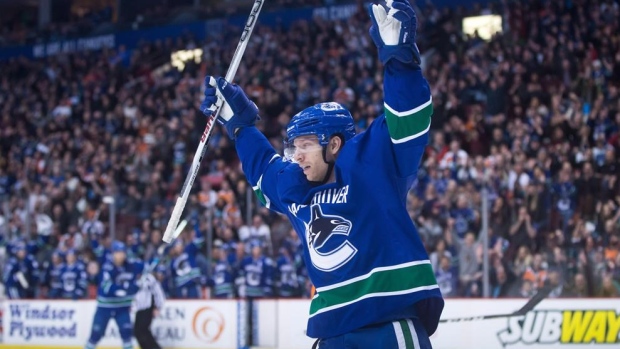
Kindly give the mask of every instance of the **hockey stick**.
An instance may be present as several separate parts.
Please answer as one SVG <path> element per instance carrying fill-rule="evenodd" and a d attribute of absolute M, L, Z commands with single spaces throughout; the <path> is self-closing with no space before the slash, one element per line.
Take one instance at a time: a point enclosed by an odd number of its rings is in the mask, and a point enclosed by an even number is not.
<path fill-rule="evenodd" d="M 505 318 L 509 317 L 526 315 L 530 311 L 534 309 L 538 304 L 548 296 L 553 289 L 554 288 L 549 286 L 542 289 L 536 294 L 522 307 L 518 310 L 512 313 L 500 314 L 465 317 L 456 318 L 448 319 L 442 319 L 438 322 L 443 323 L 466 322 L 472 321 L 493 319 L 500 318 Z"/>
<path fill-rule="evenodd" d="M 209 141 L 217 118 L 221 110 L 224 100 L 219 98 L 217 99 L 215 112 L 207 119 L 207 125 L 201 137 L 199 145 L 193 159 L 191 167 L 182 188 L 181 193 L 176 202 L 162 240 L 168 244 L 175 238 L 173 234 L 179 222 L 182 212 L 185 207 L 193 184 L 197 175 Z M 231 82 L 235 76 L 242 57 L 244 53 L 262 7 L 265 0 L 255 0 L 251 12 L 243 30 L 240 40 L 234 54 L 225 78 L 227 81 Z"/>

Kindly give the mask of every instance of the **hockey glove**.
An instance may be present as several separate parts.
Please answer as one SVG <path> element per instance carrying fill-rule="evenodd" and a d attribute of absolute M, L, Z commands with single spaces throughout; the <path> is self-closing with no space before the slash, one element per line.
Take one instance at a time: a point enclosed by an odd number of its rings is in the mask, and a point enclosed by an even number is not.
<path fill-rule="evenodd" d="M 254 125 L 259 118 L 257 106 L 250 100 L 238 85 L 231 84 L 221 77 L 217 78 L 208 75 L 205 79 L 205 97 L 201 105 L 201 111 L 207 116 L 211 116 L 216 108 L 216 103 L 218 98 L 225 99 L 218 117 L 218 122 L 225 126 L 231 139 L 235 139 L 235 130 Z"/>
<path fill-rule="evenodd" d="M 415 42 L 416 38 L 417 20 L 416 15 L 408 0 L 387 0 L 387 6 L 389 10 L 387 13 L 384 7 L 380 5 L 370 4 L 368 8 L 370 16 L 372 21 L 372 25 L 369 31 L 372 38 L 378 48 L 380 60 L 384 65 L 392 59 L 396 59 L 402 63 L 420 65 L 420 54 Z"/>

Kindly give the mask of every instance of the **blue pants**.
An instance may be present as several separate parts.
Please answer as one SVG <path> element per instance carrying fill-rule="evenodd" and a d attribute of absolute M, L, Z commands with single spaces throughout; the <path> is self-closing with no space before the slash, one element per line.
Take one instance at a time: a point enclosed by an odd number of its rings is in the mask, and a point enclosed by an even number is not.
<path fill-rule="evenodd" d="M 111 318 L 114 318 L 119 329 L 120 335 L 122 339 L 123 349 L 133 349 L 132 339 L 133 333 L 133 328 L 130 317 L 130 307 L 114 308 L 97 307 L 93 322 L 91 329 L 91 334 L 85 349 L 94 349 L 105 333 L 108 323 Z"/>
<path fill-rule="evenodd" d="M 366 327 L 343 335 L 326 339 L 320 339 L 318 349 L 374 349 L 378 348 L 385 349 L 432 349 L 429 337 L 426 331 L 418 319 L 413 319 L 403 320 Z"/>

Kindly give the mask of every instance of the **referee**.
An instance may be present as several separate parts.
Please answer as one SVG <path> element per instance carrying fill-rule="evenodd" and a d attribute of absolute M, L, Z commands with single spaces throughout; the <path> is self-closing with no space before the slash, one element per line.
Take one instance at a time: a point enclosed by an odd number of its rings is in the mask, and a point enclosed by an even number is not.
<path fill-rule="evenodd" d="M 158 316 L 161 308 L 162 310 L 165 300 L 165 296 L 160 284 L 152 274 L 148 273 L 143 275 L 141 282 L 140 288 L 135 297 L 135 301 L 137 312 L 135 317 L 134 330 L 134 335 L 138 342 L 141 349 L 161 349 L 161 347 L 156 341 L 150 329 L 153 318 Z"/>

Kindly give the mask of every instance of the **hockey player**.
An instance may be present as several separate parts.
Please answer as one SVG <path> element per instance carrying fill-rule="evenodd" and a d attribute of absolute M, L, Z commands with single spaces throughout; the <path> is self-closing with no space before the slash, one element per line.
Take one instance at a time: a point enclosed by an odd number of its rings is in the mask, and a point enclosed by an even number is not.
<path fill-rule="evenodd" d="M 61 297 L 62 287 L 61 274 L 64 267 L 64 257 L 63 253 L 59 250 L 55 250 L 52 254 L 50 261 L 45 261 L 43 265 L 43 272 L 42 285 L 47 288 L 47 292 L 46 299 L 58 299 Z"/>
<path fill-rule="evenodd" d="M 287 248 L 281 246 L 280 253 L 276 262 L 275 281 L 278 297 L 296 297 L 300 296 L 300 280 L 297 274 L 297 270 L 295 262 Z"/>
<path fill-rule="evenodd" d="M 235 277 L 235 271 L 228 259 L 225 251 L 223 250 L 221 241 L 216 240 L 213 250 L 214 259 L 211 284 L 213 291 L 213 298 L 226 298 L 230 299 L 235 297 L 235 289 L 234 285 Z"/>
<path fill-rule="evenodd" d="M 133 349 L 132 340 L 133 333 L 130 317 L 130 309 L 133 299 L 139 288 L 137 283 L 144 269 L 144 264 L 139 261 L 127 259 L 125 244 L 119 241 L 114 241 L 111 245 L 111 251 L 112 255 L 111 260 L 106 261 L 102 266 L 98 281 L 97 308 L 95 313 L 90 337 L 84 349 L 94 349 L 104 334 L 108 323 L 111 318 L 114 318 L 119 329 L 122 341 L 123 349 Z"/>
<path fill-rule="evenodd" d="M 273 262 L 270 258 L 263 255 L 260 242 L 255 242 L 251 244 L 251 255 L 246 257 L 241 261 L 238 272 L 239 296 L 250 298 L 273 297 Z"/>
<path fill-rule="evenodd" d="M 40 281 L 38 268 L 38 263 L 31 255 L 27 255 L 27 246 L 25 242 L 21 241 L 16 241 L 11 248 L 14 256 L 9 259 L 5 266 L 3 277 L 3 282 L 6 290 L 6 294 L 9 299 L 31 299 L 35 298 L 35 291 Z"/>
<path fill-rule="evenodd" d="M 61 297 L 64 299 L 72 299 L 74 300 L 83 299 L 86 295 L 88 284 L 88 278 L 85 265 L 80 261 L 77 258 L 74 250 L 70 249 L 65 252 L 66 263 L 62 269 L 60 277 L 62 286 L 62 290 Z"/>
<path fill-rule="evenodd" d="M 354 123 L 350 113 L 337 103 L 322 103 L 308 108 L 293 116 L 286 130 L 288 139 L 283 160 L 254 125 L 258 117 L 258 108 L 247 97 L 240 87 L 219 78 L 207 77 L 204 103 L 200 107 L 209 116 L 219 95 L 226 101 L 218 118 L 236 142 L 236 149 L 247 178 L 267 208 L 287 215 L 305 245 L 305 258 L 310 278 L 317 289 L 310 306 L 307 335 L 319 339 L 319 349 L 344 348 L 431 348 L 429 336 L 435 333 L 444 303 L 425 249 L 406 209 L 406 197 L 415 180 L 421 158 L 428 140 L 432 111 L 430 88 L 421 71 L 419 53 L 415 43 L 417 22 L 414 11 L 407 0 L 388 1 L 388 12 L 380 5 L 369 5 L 373 23 L 370 32 L 384 67 L 384 113 L 375 119 L 365 132 L 355 136 Z"/>
<path fill-rule="evenodd" d="M 204 241 L 202 234 L 199 229 L 194 229 L 194 236 L 191 242 L 185 246 L 182 239 L 175 240 L 171 253 L 172 257 L 170 264 L 170 274 L 173 279 L 173 289 L 171 290 L 174 298 L 195 299 L 199 299 L 202 297 L 201 284 L 201 272 L 196 261 L 196 256 L 200 247 Z"/>

